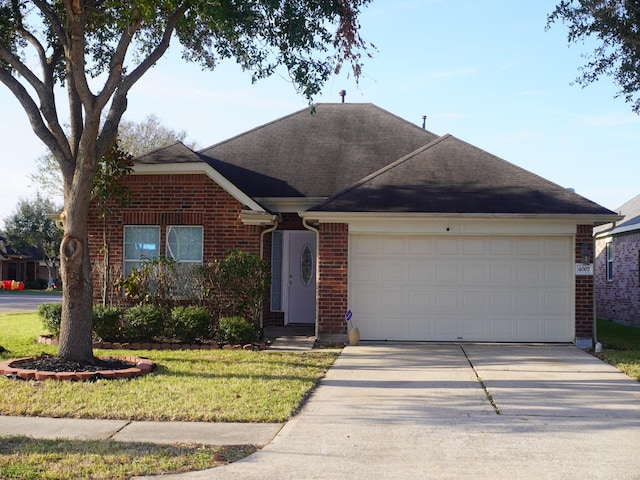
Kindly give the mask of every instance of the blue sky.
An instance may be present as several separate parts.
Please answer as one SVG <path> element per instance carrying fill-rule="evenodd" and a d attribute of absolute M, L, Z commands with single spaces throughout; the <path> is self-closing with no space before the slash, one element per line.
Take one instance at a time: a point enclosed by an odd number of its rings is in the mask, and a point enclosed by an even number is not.
<path fill-rule="evenodd" d="M 607 77 L 585 89 L 572 84 L 585 60 L 580 55 L 591 50 L 593 44 L 567 46 L 566 27 L 560 24 L 545 32 L 546 17 L 554 8 L 556 0 L 418 0 L 414 1 L 374 0 L 361 16 L 362 36 L 377 46 L 374 58 L 367 60 L 358 86 L 347 72 L 329 80 L 316 102 L 340 102 L 339 90 L 347 90 L 346 102 L 370 102 L 420 126 L 426 114 L 426 128 L 439 135 L 448 133 L 563 186 L 573 188 L 580 194 L 612 210 L 639 193 L 640 118 L 622 98 L 614 98 L 617 89 Z M 303 108 L 307 105 L 283 73 L 251 85 L 250 77 L 229 61 L 212 72 L 203 72 L 199 67 L 182 62 L 177 44 L 131 92 L 126 119 L 137 121 L 154 112 L 168 128 L 185 131 L 202 148 Z M 26 176 L 35 170 L 35 161 L 46 149 L 34 135 L 19 104 L 0 83 L 0 180 L 0 221 L 13 212 L 18 198 L 32 198 L 37 192 Z"/>

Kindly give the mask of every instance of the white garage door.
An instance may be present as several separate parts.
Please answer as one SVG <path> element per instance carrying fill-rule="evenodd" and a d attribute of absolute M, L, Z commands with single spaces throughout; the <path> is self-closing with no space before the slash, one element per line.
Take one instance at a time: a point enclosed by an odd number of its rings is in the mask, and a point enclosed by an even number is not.
<path fill-rule="evenodd" d="M 349 284 L 349 307 L 353 312 L 353 322 L 364 340 L 395 340 L 553 342 L 572 341 L 574 336 L 573 315 L 573 259 L 572 237 L 439 237 L 352 234 L 350 238 Z"/>

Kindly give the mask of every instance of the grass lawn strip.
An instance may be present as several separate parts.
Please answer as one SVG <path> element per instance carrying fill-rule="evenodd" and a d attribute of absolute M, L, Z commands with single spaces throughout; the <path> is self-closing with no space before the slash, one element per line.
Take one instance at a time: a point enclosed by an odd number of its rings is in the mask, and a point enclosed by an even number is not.
<path fill-rule="evenodd" d="M 613 322 L 599 319 L 597 322 L 598 335 L 598 339 L 603 345 L 603 349 L 602 353 L 594 354 L 599 358 L 614 366 L 630 377 L 640 382 L 640 328 L 632 326 L 626 326 Z"/>
<path fill-rule="evenodd" d="M 19 436 L 0 438 L 0 479 L 59 480 L 92 479 L 124 480 L 134 475 L 157 475 L 207 469 L 236 461 L 256 451 L 254 446 L 236 446 L 230 447 L 187 445 L 160 445 L 144 443 L 125 443 L 106 440 L 95 441 L 55 440 L 32 439 Z"/>

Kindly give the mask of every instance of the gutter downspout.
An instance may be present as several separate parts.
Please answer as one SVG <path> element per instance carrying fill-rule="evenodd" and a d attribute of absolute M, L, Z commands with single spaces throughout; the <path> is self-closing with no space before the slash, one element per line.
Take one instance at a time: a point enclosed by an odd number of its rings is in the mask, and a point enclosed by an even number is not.
<path fill-rule="evenodd" d="M 260 259 L 263 260 L 264 258 L 264 236 L 268 233 L 270 233 L 276 230 L 278 226 L 279 220 L 277 217 L 274 221 L 274 225 L 262 231 L 260 235 Z M 263 330 L 264 332 L 263 320 L 264 312 L 264 308 L 260 315 L 260 329 L 262 333 L 262 337 L 264 335 Z"/>
<path fill-rule="evenodd" d="M 319 257 L 318 253 L 319 247 L 319 229 L 312 226 L 307 223 L 307 218 L 302 218 L 302 222 L 304 227 L 309 230 L 316 234 L 316 266 L 315 270 L 316 282 L 316 290 L 315 294 L 316 298 L 315 313 L 315 332 L 316 340 L 318 337 L 318 323 L 319 307 L 318 303 L 319 293 Z"/>
<path fill-rule="evenodd" d="M 602 344 L 598 341 L 597 330 L 596 292 L 597 286 L 596 279 L 595 264 L 595 244 L 598 237 L 609 232 L 613 231 L 616 227 L 617 221 L 613 221 L 610 227 L 595 234 L 593 242 L 594 242 L 593 248 L 594 254 L 594 265 L 593 288 L 594 295 L 593 298 L 593 321 L 594 343 L 594 349 L 595 353 L 600 353 L 602 350 Z"/>

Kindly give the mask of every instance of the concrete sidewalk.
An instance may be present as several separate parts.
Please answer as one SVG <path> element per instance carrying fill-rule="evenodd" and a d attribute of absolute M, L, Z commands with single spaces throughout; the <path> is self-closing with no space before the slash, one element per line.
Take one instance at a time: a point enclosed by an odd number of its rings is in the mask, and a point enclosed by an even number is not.
<path fill-rule="evenodd" d="M 162 422 L 106 420 L 30 417 L 0 416 L 0 436 L 24 435 L 36 438 L 86 440 L 109 439 L 126 442 L 175 443 L 189 443 L 215 445 L 254 445 L 263 446 L 269 444 L 284 424 L 181 422 Z"/>
<path fill-rule="evenodd" d="M 339 479 L 515 479 L 534 478 L 557 479 L 640 479 L 640 457 L 636 453 L 640 440 L 640 385 L 609 366 L 571 345 L 504 345 L 366 344 L 345 349 L 299 414 L 286 424 L 272 442 L 260 451 L 236 463 L 200 472 L 162 476 L 166 479 Z M 500 410 L 499 415 L 486 397 L 489 393 Z"/>

